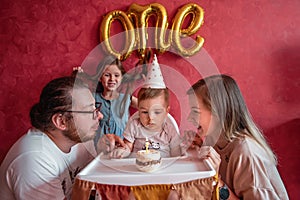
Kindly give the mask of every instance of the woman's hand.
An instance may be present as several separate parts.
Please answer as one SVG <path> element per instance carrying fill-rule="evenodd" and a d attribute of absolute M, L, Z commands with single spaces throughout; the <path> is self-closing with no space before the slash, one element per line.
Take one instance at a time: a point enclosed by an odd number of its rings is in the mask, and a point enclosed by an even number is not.
<path fill-rule="evenodd" d="M 217 153 L 213 147 L 209 146 L 202 146 L 202 147 L 198 149 L 198 157 L 201 159 L 208 159 L 212 165 L 212 166 L 215 170 L 217 174 L 218 173 L 221 162 L 221 158 L 219 154 Z"/>
<path fill-rule="evenodd" d="M 203 144 L 203 140 L 202 139 L 195 131 L 189 130 L 184 132 L 184 135 L 182 139 L 182 146 L 185 151 L 191 149 L 195 149 L 199 147 Z"/>

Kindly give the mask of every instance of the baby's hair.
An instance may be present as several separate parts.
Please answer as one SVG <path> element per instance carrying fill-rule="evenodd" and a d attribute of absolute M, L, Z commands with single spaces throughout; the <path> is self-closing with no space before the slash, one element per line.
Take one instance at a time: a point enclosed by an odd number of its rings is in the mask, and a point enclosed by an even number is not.
<path fill-rule="evenodd" d="M 167 88 L 163 89 L 145 88 L 141 88 L 138 93 L 138 102 L 142 101 L 143 100 L 155 98 L 163 95 L 165 100 L 166 106 L 169 106 L 169 89 Z"/>

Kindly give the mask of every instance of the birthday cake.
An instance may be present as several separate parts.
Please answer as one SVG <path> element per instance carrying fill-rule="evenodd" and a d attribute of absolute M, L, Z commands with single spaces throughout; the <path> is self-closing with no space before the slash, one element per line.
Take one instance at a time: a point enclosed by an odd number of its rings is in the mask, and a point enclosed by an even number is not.
<path fill-rule="evenodd" d="M 160 167 L 161 161 L 161 156 L 159 151 L 152 149 L 148 150 L 141 150 L 137 152 L 136 157 L 136 164 L 137 168 L 141 171 L 148 172 L 152 172 L 156 170 Z"/>

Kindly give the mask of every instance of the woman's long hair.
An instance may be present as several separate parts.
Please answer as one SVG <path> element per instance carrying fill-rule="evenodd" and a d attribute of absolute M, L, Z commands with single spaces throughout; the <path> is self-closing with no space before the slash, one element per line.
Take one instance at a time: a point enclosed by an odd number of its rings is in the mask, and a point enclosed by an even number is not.
<path fill-rule="evenodd" d="M 277 165 L 277 160 L 276 156 L 273 152 L 266 140 L 261 131 L 254 122 L 245 102 L 240 90 L 235 80 L 229 76 L 225 75 L 214 75 L 209 77 L 202 79 L 195 83 L 192 87 L 188 92 L 188 94 L 195 94 L 197 97 L 202 99 L 206 107 L 211 110 L 214 115 L 219 118 L 222 129 L 222 131 L 225 135 L 226 140 L 231 141 L 235 138 L 241 137 L 246 135 L 247 136 L 254 139 L 266 151 L 270 158 Z"/>

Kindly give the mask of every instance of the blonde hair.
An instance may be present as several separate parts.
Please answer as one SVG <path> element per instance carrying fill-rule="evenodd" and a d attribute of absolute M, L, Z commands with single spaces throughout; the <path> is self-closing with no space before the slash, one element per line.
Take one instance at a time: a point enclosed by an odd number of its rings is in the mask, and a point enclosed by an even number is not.
<path fill-rule="evenodd" d="M 225 75 L 214 75 L 209 77 L 202 79 L 195 83 L 187 92 L 189 95 L 194 94 L 198 97 L 202 99 L 205 106 L 210 109 L 213 114 L 217 116 L 220 121 L 224 135 L 227 141 L 231 141 L 235 138 L 247 136 L 255 140 L 266 152 L 276 165 L 277 164 L 277 160 L 276 156 L 273 152 L 266 140 L 261 131 L 254 122 L 245 102 L 240 90 L 235 80 L 229 76 Z"/>

